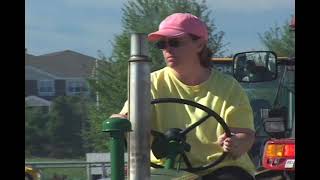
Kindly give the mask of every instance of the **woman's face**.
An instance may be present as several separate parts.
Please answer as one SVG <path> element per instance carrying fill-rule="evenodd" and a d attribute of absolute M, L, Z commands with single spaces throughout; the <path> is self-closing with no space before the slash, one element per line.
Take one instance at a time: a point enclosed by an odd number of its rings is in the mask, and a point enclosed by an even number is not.
<path fill-rule="evenodd" d="M 185 66 L 186 67 L 191 67 L 195 65 L 195 63 L 200 64 L 200 62 L 198 54 L 201 50 L 201 41 L 199 40 L 192 40 L 192 38 L 188 35 L 185 36 L 177 38 L 165 38 L 161 39 L 157 42 L 158 46 L 158 48 L 162 49 L 163 55 L 167 64 L 167 66 L 174 68 Z"/>

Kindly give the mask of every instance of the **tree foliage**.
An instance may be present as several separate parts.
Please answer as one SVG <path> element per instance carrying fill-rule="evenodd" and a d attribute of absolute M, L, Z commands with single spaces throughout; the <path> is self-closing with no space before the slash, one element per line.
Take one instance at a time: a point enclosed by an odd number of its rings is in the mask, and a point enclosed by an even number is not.
<path fill-rule="evenodd" d="M 47 152 L 46 146 L 48 145 L 48 134 L 46 130 L 46 126 L 48 118 L 48 113 L 44 110 L 40 108 L 31 108 L 25 107 L 25 155 L 28 156 L 44 156 L 48 153 Z"/>
<path fill-rule="evenodd" d="M 276 52 L 278 56 L 285 56 L 290 57 L 295 56 L 295 32 L 290 30 L 289 22 L 287 22 L 281 27 L 280 27 L 276 25 L 268 30 L 263 35 L 259 34 L 260 39 L 266 48 L 269 50 Z"/>
<path fill-rule="evenodd" d="M 25 155 L 28 156 L 44 157 L 65 158 L 70 158 L 84 156 L 84 152 L 87 150 L 84 136 L 84 132 L 88 129 L 88 105 L 92 102 L 83 96 L 62 96 L 54 99 L 52 102 L 50 110 L 45 107 L 25 107 Z"/>
<path fill-rule="evenodd" d="M 66 96 L 62 96 L 55 99 L 52 104 L 51 110 L 49 114 L 49 119 L 47 124 L 47 128 L 51 151 L 49 156 L 58 158 L 63 157 L 79 157 L 84 155 L 84 152 L 82 134 L 83 130 L 86 128 L 88 119 L 86 100 L 79 96 L 72 96 L 70 97 Z"/>
<path fill-rule="evenodd" d="M 209 48 L 213 50 L 214 54 L 223 54 L 223 41 L 224 32 L 218 31 L 210 14 L 211 12 L 206 5 L 206 1 L 198 2 L 194 0 L 170 0 L 166 1 L 152 0 L 136 0 L 127 2 L 122 9 L 123 13 L 122 22 L 122 34 L 115 36 L 113 43 L 113 49 L 112 56 L 107 58 L 100 54 L 100 59 L 97 65 L 95 75 L 89 82 L 93 90 L 98 93 L 99 99 L 99 108 L 92 108 L 90 112 L 90 129 L 87 133 L 90 143 L 90 147 L 94 147 L 94 151 L 105 151 L 106 145 L 105 146 L 106 139 L 101 130 L 102 121 L 109 117 L 112 113 L 118 113 L 121 109 L 127 97 L 127 82 L 128 60 L 130 56 L 130 37 L 131 33 L 143 33 L 148 34 L 157 30 L 160 23 L 164 18 L 173 13 L 180 12 L 189 12 L 199 17 L 207 23 L 209 32 Z M 151 60 L 151 71 L 157 70 L 165 66 L 162 54 L 160 50 L 153 47 L 152 43 L 148 44 L 149 57 Z"/>

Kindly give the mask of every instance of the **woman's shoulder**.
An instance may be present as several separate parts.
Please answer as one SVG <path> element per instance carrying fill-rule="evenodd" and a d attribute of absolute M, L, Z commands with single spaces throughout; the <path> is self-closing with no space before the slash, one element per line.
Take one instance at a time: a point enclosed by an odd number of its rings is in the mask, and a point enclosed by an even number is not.
<path fill-rule="evenodd" d="M 213 72 L 212 82 L 212 86 L 211 87 L 216 90 L 221 88 L 222 92 L 231 92 L 227 90 L 232 90 L 235 92 L 243 91 L 241 90 L 243 89 L 241 85 L 232 75 L 224 73 L 216 69 L 215 69 L 211 72 Z"/>
<path fill-rule="evenodd" d="M 162 76 L 165 76 L 167 73 L 167 67 L 164 67 L 164 68 L 157 70 L 151 73 L 151 79 L 158 78 Z"/>
<path fill-rule="evenodd" d="M 215 81 L 228 82 L 233 82 L 238 83 L 238 82 L 232 75 L 228 74 L 222 72 L 217 69 L 213 68 L 212 71 L 213 73 L 211 74 L 215 77 Z"/>

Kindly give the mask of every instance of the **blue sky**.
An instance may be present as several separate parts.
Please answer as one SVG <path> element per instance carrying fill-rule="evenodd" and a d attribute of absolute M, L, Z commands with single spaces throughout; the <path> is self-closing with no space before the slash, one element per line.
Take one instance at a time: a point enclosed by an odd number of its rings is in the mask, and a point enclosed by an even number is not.
<path fill-rule="evenodd" d="M 122 29 L 121 22 L 123 5 L 128 0 L 31 0 L 27 0 L 25 8 L 25 45 L 29 53 L 35 55 L 40 55 L 69 49 L 93 57 L 97 57 L 97 51 L 101 50 L 107 57 L 111 55 L 112 49 L 112 41 L 115 35 L 121 34 Z M 227 51 L 225 55 L 233 54 L 241 51 L 254 50 L 260 50 L 264 48 L 259 39 L 258 33 L 262 34 L 275 25 L 281 25 L 290 19 L 295 10 L 295 4 L 294 0 L 207 0 L 207 4 L 213 17 L 218 30 L 225 31 L 224 42 L 229 44 L 226 48 Z"/>

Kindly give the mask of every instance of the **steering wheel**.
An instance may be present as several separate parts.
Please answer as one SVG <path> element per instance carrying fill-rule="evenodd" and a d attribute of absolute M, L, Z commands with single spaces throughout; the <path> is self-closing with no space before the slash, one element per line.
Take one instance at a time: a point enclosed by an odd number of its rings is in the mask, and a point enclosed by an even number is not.
<path fill-rule="evenodd" d="M 183 130 L 176 128 L 169 129 L 166 133 L 162 133 L 151 129 L 151 133 L 155 138 L 151 146 L 152 151 L 156 158 L 158 159 L 167 157 L 170 153 L 168 149 L 169 142 L 173 140 L 181 144 L 182 150 L 177 152 L 181 155 L 187 167 L 188 168 L 181 168 L 181 169 L 189 172 L 193 172 L 205 170 L 217 165 L 218 164 L 223 161 L 228 153 L 224 152 L 218 159 L 208 164 L 196 167 L 192 167 L 191 163 L 185 153 L 185 151 L 190 151 L 191 147 L 186 141 L 186 136 L 190 131 L 194 129 L 205 121 L 211 116 L 213 116 L 223 128 L 225 132 L 227 137 L 231 137 L 231 133 L 229 128 L 227 124 L 225 123 L 224 119 L 220 117 L 217 113 L 207 107 L 195 102 L 189 100 L 176 98 L 161 98 L 157 99 L 151 100 L 151 104 L 170 103 L 186 104 L 203 110 L 203 111 L 207 112 L 207 115 L 203 117 L 199 120 L 187 128 Z M 165 168 L 162 166 L 151 162 L 151 167 L 158 168 Z"/>

